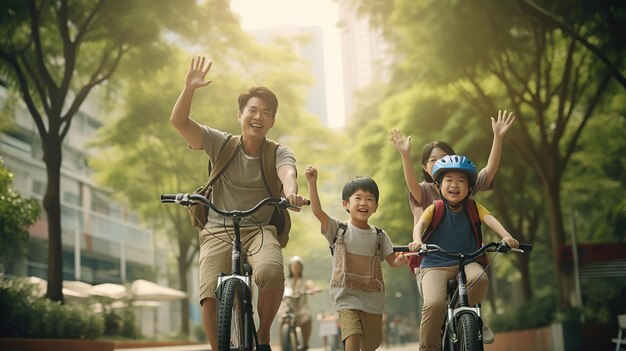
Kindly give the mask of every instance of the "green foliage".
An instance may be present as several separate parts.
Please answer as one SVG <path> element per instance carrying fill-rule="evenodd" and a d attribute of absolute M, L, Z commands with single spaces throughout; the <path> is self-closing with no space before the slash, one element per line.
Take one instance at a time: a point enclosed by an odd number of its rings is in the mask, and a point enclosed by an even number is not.
<path fill-rule="evenodd" d="M 35 222 L 39 216 L 40 208 L 39 204 L 36 200 L 31 198 L 27 199 L 21 197 L 21 195 L 12 189 L 12 175 L 8 169 L 4 167 L 4 162 L 0 157 L 0 265 L 4 262 L 9 261 L 24 254 L 28 240 L 28 234 L 27 227 Z"/>
<path fill-rule="evenodd" d="M 499 108 L 514 112 L 518 119 L 507 136 L 494 191 L 479 196 L 509 229 L 522 239 L 545 246 L 553 255 L 540 258 L 543 263 L 552 265 L 556 275 L 569 274 L 554 261 L 559 247 L 566 242 L 567 215 L 573 205 L 583 218 L 579 236 L 591 241 L 623 241 L 624 204 L 623 199 L 623 152 L 623 114 L 624 89 L 613 82 L 619 82 L 624 63 L 621 59 L 626 48 L 617 38 L 626 7 L 622 4 L 614 6 L 596 3 L 533 1 L 547 10 L 552 18 L 536 11 L 528 1 L 505 2 L 493 0 L 443 2 L 434 0 L 398 1 L 363 0 L 353 2 L 371 18 L 370 23 L 381 28 L 396 57 L 390 85 L 376 88 L 385 92 L 382 102 L 356 114 L 371 116 L 367 121 L 360 121 L 355 144 L 363 158 L 353 158 L 386 182 L 385 191 L 394 194 L 392 212 L 402 211 L 396 201 L 407 202 L 399 194 L 407 194 L 403 182 L 391 173 L 399 171 L 399 157 L 388 157 L 396 150 L 379 150 L 372 145 L 383 145 L 380 135 L 372 136 L 374 130 L 398 128 L 406 135 L 412 135 L 415 169 L 422 145 L 433 139 L 448 141 L 458 153 L 468 154 L 480 166 L 487 158 L 492 139 L 487 117 L 494 116 Z M 543 277 L 535 287 L 558 285 L 557 302 L 567 305 L 566 290 L 561 280 L 531 271 Z M 381 217 L 401 230 L 400 222 L 381 208 Z M 532 266 L 525 257 L 516 264 L 520 268 Z M 528 277 L 523 277 L 525 288 L 531 283 Z"/>
<path fill-rule="evenodd" d="M 572 158 L 571 165 L 564 176 L 563 191 L 566 205 L 565 210 L 570 226 L 574 220 L 577 237 L 579 243 L 622 242 L 626 241 L 626 233 L 623 229 L 626 222 L 626 163 L 624 156 L 626 152 L 626 145 L 623 141 L 623 132 L 626 128 L 626 120 L 618 115 L 614 115 L 609 119 L 599 119 L 591 121 L 582 136 L 578 151 Z"/>
<path fill-rule="evenodd" d="M 120 336 L 128 338 L 136 338 L 140 336 L 139 330 L 137 329 L 135 315 L 131 307 L 123 307 L 125 308 L 116 309 L 106 308 L 103 313 L 104 317 L 104 336 Z"/>
<path fill-rule="evenodd" d="M 65 305 L 35 296 L 32 285 L 17 279 L 3 279 L 0 283 L 0 332 L 0 337 L 29 338 L 95 339 L 100 337 L 104 330 L 104 320 L 101 315 L 96 313 L 81 305 Z"/>
<path fill-rule="evenodd" d="M 193 327 L 193 337 L 199 342 L 207 342 L 208 338 L 202 324 L 194 324 Z"/>
<path fill-rule="evenodd" d="M 555 300 L 554 296 L 541 296 L 516 307 L 507 306 L 505 313 L 496 315 L 486 322 L 494 332 L 503 332 L 507 331 L 538 328 L 550 325 L 553 320 Z"/>
<path fill-rule="evenodd" d="M 103 1 L 61 0 L 50 2 L 33 2 L 13 1 L 3 2 L 0 8 L 3 25 L 0 29 L 0 74 L 3 78 L 3 85 L 18 91 L 39 132 L 47 171 L 46 208 L 48 212 L 49 233 L 48 297 L 54 300 L 62 300 L 62 242 L 59 192 L 62 145 L 75 116 L 94 88 L 106 82 L 111 82 L 111 78 L 119 67 L 123 73 L 134 72 L 143 78 L 168 63 L 170 49 L 175 46 L 175 36 L 193 39 L 204 34 L 207 23 L 219 29 L 220 22 L 205 22 L 201 6 L 195 1 L 140 0 L 130 2 L 121 0 Z M 229 3 L 225 0 L 203 1 L 204 9 L 222 8 Z M 232 16 L 218 16 L 214 18 L 227 17 L 232 20 Z M 116 85 L 111 84 L 111 93 Z"/>

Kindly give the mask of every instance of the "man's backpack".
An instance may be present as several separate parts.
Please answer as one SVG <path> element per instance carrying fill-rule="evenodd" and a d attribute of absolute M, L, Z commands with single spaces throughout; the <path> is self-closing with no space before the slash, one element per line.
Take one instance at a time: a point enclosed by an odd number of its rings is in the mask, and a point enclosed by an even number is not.
<path fill-rule="evenodd" d="M 464 206 L 465 211 L 470 221 L 476 242 L 478 245 L 482 245 L 482 239 L 481 222 L 475 200 L 468 199 Z M 443 200 L 433 200 L 434 210 L 433 217 L 423 236 L 422 241 L 426 243 L 432 234 L 438 227 L 442 220 L 446 210 L 445 204 Z M 416 268 L 419 268 L 421 262 L 424 257 L 422 256 L 409 256 L 409 265 L 412 271 Z M 488 263 L 488 257 L 483 254 L 476 260 L 484 267 L 486 267 Z"/>
<path fill-rule="evenodd" d="M 197 189 L 194 193 L 201 194 L 209 199 L 212 190 L 212 186 L 215 182 L 222 174 L 233 159 L 241 143 L 241 136 L 236 136 L 228 135 L 226 140 L 222 146 L 213 166 L 211 164 L 210 159 L 208 165 L 209 179 L 205 185 Z M 261 158 L 260 156 L 262 178 L 270 196 L 276 198 L 283 196 L 282 184 L 279 179 L 276 170 L 276 152 L 279 144 L 272 140 L 266 139 L 262 147 Z M 276 207 L 268 224 L 276 226 L 278 240 L 282 248 L 285 247 L 289 239 L 289 233 L 291 226 L 291 222 L 290 215 L 287 210 Z M 192 226 L 203 229 L 207 221 L 208 211 L 207 207 L 199 205 L 189 207 Z"/>

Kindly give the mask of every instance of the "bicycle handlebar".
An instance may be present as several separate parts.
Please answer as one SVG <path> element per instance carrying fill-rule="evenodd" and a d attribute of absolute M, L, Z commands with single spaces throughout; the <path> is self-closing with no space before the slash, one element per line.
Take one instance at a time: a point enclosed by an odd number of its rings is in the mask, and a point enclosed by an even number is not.
<path fill-rule="evenodd" d="M 446 255 L 454 258 L 458 258 L 462 257 L 467 258 L 473 258 L 478 256 L 485 252 L 505 252 L 512 251 L 522 253 L 529 252 L 532 248 L 532 244 L 524 243 L 520 243 L 518 248 L 512 248 L 502 242 L 493 242 L 484 245 L 480 248 L 473 252 L 467 253 L 457 253 L 448 251 L 435 244 L 424 244 L 417 253 L 410 253 L 409 255 L 416 254 L 423 256 L 433 252 L 440 252 Z M 393 252 L 410 252 L 408 246 L 393 246 Z"/>
<path fill-rule="evenodd" d="M 300 208 L 299 206 L 291 205 L 286 198 L 265 198 L 248 210 L 224 210 L 218 208 L 205 197 L 199 194 L 179 193 L 175 194 L 162 194 L 160 197 L 162 203 L 175 203 L 184 206 L 204 205 L 210 208 L 220 215 L 227 217 L 244 217 L 250 215 L 258 210 L 262 206 L 267 205 L 276 206 L 283 209 L 292 208 Z"/>
<path fill-rule="evenodd" d="M 295 294 L 291 288 L 288 289 L 286 286 L 284 293 L 283 294 L 283 300 L 290 299 L 295 299 L 305 295 L 312 295 L 318 293 L 322 291 L 322 289 L 307 290 L 303 292 L 296 293 Z"/>

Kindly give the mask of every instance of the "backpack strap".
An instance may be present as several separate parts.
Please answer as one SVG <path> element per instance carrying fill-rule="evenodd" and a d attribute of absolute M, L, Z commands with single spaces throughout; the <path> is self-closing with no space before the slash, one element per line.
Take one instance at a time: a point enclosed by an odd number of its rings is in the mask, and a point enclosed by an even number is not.
<path fill-rule="evenodd" d="M 215 165 L 214 166 L 209 158 L 207 169 L 208 169 L 208 180 L 206 184 L 201 188 L 202 193 L 203 192 L 215 183 L 215 182 L 224 171 L 231 162 L 240 144 L 241 138 L 240 136 L 234 136 L 230 134 L 226 135 L 226 139 L 222 145 L 218 154 L 215 161 Z"/>
<path fill-rule="evenodd" d="M 343 237 L 343 236 L 347 230 L 347 226 L 345 223 L 341 222 L 340 221 L 338 227 L 339 229 L 338 234 L 333 238 L 333 242 L 329 247 L 331 254 L 332 257 L 334 254 L 334 249 L 336 241 L 339 236 Z"/>
<path fill-rule="evenodd" d="M 469 199 L 465 204 L 465 209 L 471 224 L 475 239 L 478 245 L 482 244 L 481 220 L 480 220 L 476 203 L 473 199 Z"/>
<path fill-rule="evenodd" d="M 236 152 L 240 146 L 241 142 L 241 136 L 236 136 L 228 135 L 226 141 L 223 145 L 215 161 L 214 169 L 209 179 L 209 183 L 212 185 L 222 174 L 234 158 Z"/>
<path fill-rule="evenodd" d="M 334 247 L 338 237 L 344 235 L 347 230 L 347 226 L 344 222 L 340 222 L 338 226 L 339 230 L 337 235 L 334 237 L 332 245 L 328 245 L 331 252 L 331 256 L 334 255 Z M 380 227 L 375 227 L 377 234 L 378 246 L 378 250 L 379 252 L 382 248 L 382 243 L 383 231 Z"/>
<path fill-rule="evenodd" d="M 427 227 L 422 237 L 422 242 L 426 243 L 426 242 L 430 237 L 433 232 L 434 232 L 441 222 L 445 213 L 446 209 L 445 203 L 442 199 L 433 201 L 434 208 L 433 217 L 431 221 Z M 409 266 L 413 272 L 415 268 L 419 268 L 420 264 L 424 257 L 425 256 L 409 256 Z"/>
<path fill-rule="evenodd" d="M 279 179 L 275 168 L 276 158 L 276 150 L 280 144 L 268 139 L 263 144 L 260 160 L 262 165 L 261 170 L 263 181 L 271 197 L 280 197 L 282 188 L 282 184 Z M 209 160 L 208 167 L 209 178 L 204 188 L 208 188 L 217 180 L 230 164 L 234 158 L 237 150 L 241 144 L 241 135 L 234 136 L 228 133 L 227 139 L 223 144 L 213 166 Z"/>
<path fill-rule="evenodd" d="M 434 210 L 433 217 L 425 232 L 423 239 L 422 237 L 422 242 L 426 242 L 430 236 L 439 225 L 442 220 L 446 210 L 444 200 L 433 200 Z"/>
<path fill-rule="evenodd" d="M 271 197 L 276 198 L 281 197 L 282 191 L 282 184 L 278 176 L 276 168 L 276 155 L 279 144 L 272 140 L 266 138 L 262 146 L 261 159 L 261 175 L 267 189 Z"/>
<path fill-rule="evenodd" d="M 377 234 L 377 239 L 378 243 L 377 254 L 379 254 L 380 257 L 381 255 L 381 259 L 384 259 L 384 257 L 382 257 L 382 246 L 383 230 L 380 228 L 375 226 L 375 227 Z"/>
<path fill-rule="evenodd" d="M 476 203 L 473 199 L 468 199 L 464 205 L 464 208 L 469 219 L 476 242 L 480 245 L 482 241 L 481 220 L 480 220 L 477 208 Z M 424 243 L 432 233 L 439 225 L 445 213 L 445 204 L 443 200 L 435 200 L 433 203 L 435 207 L 434 209 L 433 218 L 426 231 L 426 235 L 423 239 Z"/>

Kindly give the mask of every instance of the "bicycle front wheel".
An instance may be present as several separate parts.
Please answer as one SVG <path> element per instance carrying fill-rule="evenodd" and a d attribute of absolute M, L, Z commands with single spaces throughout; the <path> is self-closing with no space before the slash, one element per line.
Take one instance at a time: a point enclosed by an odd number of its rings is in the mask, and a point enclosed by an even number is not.
<path fill-rule="evenodd" d="M 281 343 L 282 351 L 298 351 L 297 342 L 296 332 L 295 328 L 288 323 L 281 324 Z"/>
<path fill-rule="evenodd" d="M 246 325 L 246 308 L 250 301 L 248 289 L 244 282 L 235 278 L 224 281 L 221 290 L 221 295 L 218 301 L 218 323 L 217 327 L 218 337 L 218 344 L 219 350 L 229 350 L 233 349 L 242 350 L 252 350 L 251 326 Z"/>
<path fill-rule="evenodd" d="M 457 332 L 457 336 L 459 345 L 458 350 L 463 351 L 483 351 L 483 346 L 482 342 L 479 338 L 479 334 L 480 330 L 479 323 L 477 316 L 467 313 L 463 313 L 458 317 Z"/>

